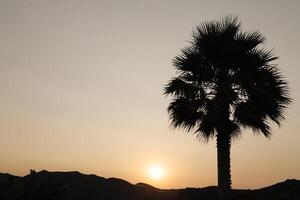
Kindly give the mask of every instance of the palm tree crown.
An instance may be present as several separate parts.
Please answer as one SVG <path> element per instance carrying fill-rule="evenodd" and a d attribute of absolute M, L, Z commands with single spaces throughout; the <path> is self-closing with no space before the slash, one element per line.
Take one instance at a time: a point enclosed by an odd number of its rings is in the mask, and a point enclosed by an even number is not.
<path fill-rule="evenodd" d="M 198 137 L 207 140 L 214 137 L 218 132 L 218 130 L 222 130 L 222 134 L 227 134 L 232 138 L 240 135 L 240 127 L 250 127 L 253 131 L 262 133 L 267 137 L 271 136 L 270 127 L 270 122 L 274 122 L 279 125 L 284 118 L 283 111 L 290 102 L 288 87 L 276 65 L 269 63 L 277 58 L 269 51 L 262 50 L 261 45 L 265 39 L 259 32 L 241 32 L 240 25 L 236 17 L 226 17 L 218 21 L 212 21 L 204 23 L 197 27 L 193 34 L 190 46 L 183 49 L 180 55 L 176 56 L 173 63 L 178 72 L 176 77 L 169 81 L 164 90 L 164 94 L 174 97 L 169 105 L 168 110 L 172 126 L 176 128 L 182 128 L 188 131 L 194 131 Z"/>

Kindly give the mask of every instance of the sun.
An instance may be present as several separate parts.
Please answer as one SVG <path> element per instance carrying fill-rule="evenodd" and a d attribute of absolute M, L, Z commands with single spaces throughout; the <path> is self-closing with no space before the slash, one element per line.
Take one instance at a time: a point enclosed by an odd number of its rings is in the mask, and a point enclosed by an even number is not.
<path fill-rule="evenodd" d="M 158 165 L 153 165 L 155 166 L 151 166 L 149 169 L 149 176 L 153 179 L 158 180 L 162 178 L 165 174 L 165 172 L 163 168 L 162 167 Z"/>

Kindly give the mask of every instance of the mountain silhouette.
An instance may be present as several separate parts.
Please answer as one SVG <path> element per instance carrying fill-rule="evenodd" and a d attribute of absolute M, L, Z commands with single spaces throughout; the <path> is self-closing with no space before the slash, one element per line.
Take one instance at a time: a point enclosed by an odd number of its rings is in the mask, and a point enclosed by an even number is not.
<path fill-rule="evenodd" d="M 4 173 L 0 173 L 0 199 L 3 200 L 82 200 L 156 200 L 217 200 L 217 187 L 213 186 L 202 188 L 168 189 L 169 190 L 160 189 L 144 183 L 132 184 L 124 180 L 116 178 L 105 178 L 94 175 L 88 175 L 77 172 L 51 172 L 43 170 L 39 172 L 31 171 L 31 173 L 23 177 L 20 177 Z M 233 190 L 233 199 L 238 200 L 300 200 L 300 180 L 291 179 L 268 187 L 254 190 Z"/>

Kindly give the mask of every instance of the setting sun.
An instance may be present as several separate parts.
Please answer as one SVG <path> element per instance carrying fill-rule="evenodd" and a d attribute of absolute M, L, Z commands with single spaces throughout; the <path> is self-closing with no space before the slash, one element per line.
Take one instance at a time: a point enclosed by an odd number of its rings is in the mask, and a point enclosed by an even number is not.
<path fill-rule="evenodd" d="M 156 166 L 151 166 L 149 169 L 149 176 L 153 179 L 158 180 L 162 178 L 165 174 L 165 172 L 163 168 L 161 166 L 155 165 Z"/>

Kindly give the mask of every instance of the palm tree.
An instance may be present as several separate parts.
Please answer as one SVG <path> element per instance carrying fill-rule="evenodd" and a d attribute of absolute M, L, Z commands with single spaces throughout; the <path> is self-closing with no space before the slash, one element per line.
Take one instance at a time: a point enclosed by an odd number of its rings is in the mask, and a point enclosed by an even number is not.
<path fill-rule="evenodd" d="M 291 103 L 287 82 L 283 78 L 276 65 L 269 63 L 277 58 L 269 51 L 262 50 L 261 45 L 266 39 L 258 32 L 243 32 L 240 28 L 240 23 L 236 17 L 226 17 L 219 20 L 206 22 L 197 27 L 192 36 L 192 40 L 189 47 L 182 49 L 181 54 L 175 57 L 173 64 L 177 70 L 176 77 L 169 81 L 164 90 L 164 94 L 172 96 L 172 100 L 168 107 L 168 111 L 172 126 L 175 128 L 181 128 L 196 134 L 198 138 L 208 141 L 216 136 L 217 149 L 218 181 L 218 194 L 220 200 L 229 199 L 231 187 L 230 152 L 231 144 L 232 139 L 239 137 L 241 133 L 241 128 L 249 128 L 256 132 L 261 133 L 268 138 L 271 135 L 270 122 L 274 122 L 279 125 L 284 118 L 283 112 L 288 104 Z"/>

